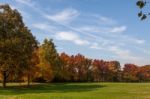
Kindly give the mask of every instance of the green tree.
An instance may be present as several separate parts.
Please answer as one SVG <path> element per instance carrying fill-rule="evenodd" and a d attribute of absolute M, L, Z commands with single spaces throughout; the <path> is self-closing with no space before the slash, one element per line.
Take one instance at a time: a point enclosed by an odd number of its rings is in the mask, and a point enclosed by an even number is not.
<path fill-rule="evenodd" d="M 3 77 L 3 87 L 6 87 L 6 82 L 9 75 L 12 71 L 16 74 L 17 74 L 24 71 L 25 70 L 29 69 L 29 67 L 31 63 L 32 53 L 36 47 L 37 45 L 37 43 L 35 39 L 28 28 L 25 25 L 22 20 L 22 18 L 20 14 L 17 10 L 13 10 L 8 6 L 10 5 L 0 5 L 0 72 L 2 73 Z"/>

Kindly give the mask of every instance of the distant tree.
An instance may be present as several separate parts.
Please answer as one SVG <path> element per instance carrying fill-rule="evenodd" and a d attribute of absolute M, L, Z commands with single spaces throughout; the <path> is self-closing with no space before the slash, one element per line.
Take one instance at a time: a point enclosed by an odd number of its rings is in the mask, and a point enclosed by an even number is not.
<path fill-rule="evenodd" d="M 146 81 L 150 81 L 150 65 L 144 65 L 146 66 L 139 67 L 138 76 L 140 82 Z"/>
<path fill-rule="evenodd" d="M 100 60 L 95 59 L 92 64 L 93 66 L 93 70 L 95 77 L 94 76 L 95 81 L 103 81 L 101 82 L 107 81 L 109 71 L 108 66 L 106 61 Z"/>
<path fill-rule="evenodd" d="M 91 70 L 92 68 L 91 63 L 91 59 L 89 59 L 84 56 L 80 54 L 70 56 L 65 53 L 61 53 L 60 55 L 61 65 L 61 74 L 62 72 L 61 76 L 64 81 L 90 81 L 92 79 L 91 76 Z"/>
<path fill-rule="evenodd" d="M 108 77 L 109 75 L 109 80 L 112 81 L 117 82 L 115 81 L 119 81 L 121 77 L 120 78 L 121 74 L 120 76 L 121 68 L 120 70 L 121 67 L 119 62 L 117 61 L 111 61 L 109 62 L 108 63 L 109 74 Z"/>
<path fill-rule="evenodd" d="M 92 81 L 93 80 L 92 75 L 93 77 L 92 72 L 92 59 L 86 58 L 85 58 L 84 63 L 85 67 L 83 68 L 85 68 L 84 72 L 86 77 L 85 76 L 85 81 Z"/>
<path fill-rule="evenodd" d="M 135 82 L 139 81 L 138 76 L 138 70 L 139 70 L 138 66 L 137 66 L 133 64 L 125 64 L 123 70 L 123 77 L 124 81 L 131 82 Z"/>
<path fill-rule="evenodd" d="M 38 76 L 41 76 L 38 78 L 41 78 L 46 81 L 49 82 L 55 77 L 57 76 L 58 69 L 59 65 L 59 56 L 55 48 L 55 46 L 51 38 L 50 40 L 45 39 L 43 43 L 39 48 L 39 54 L 40 62 L 39 67 L 41 71 L 39 72 L 42 73 Z"/>
<path fill-rule="evenodd" d="M 6 81 L 9 75 L 12 71 L 16 74 L 25 70 L 28 69 L 31 63 L 32 53 L 36 47 L 37 45 L 37 43 L 35 39 L 28 28 L 25 26 L 22 20 L 22 18 L 20 14 L 17 10 L 13 10 L 8 6 L 10 5 L 0 5 L 0 72 L 2 73 L 3 77 L 3 87 L 6 87 Z"/>
<path fill-rule="evenodd" d="M 91 60 L 87 58 L 80 54 L 76 54 L 78 55 L 75 55 L 74 60 L 75 58 L 75 65 L 74 63 L 75 67 L 73 68 L 75 68 L 77 75 L 77 80 L 80 81 L 87 81 L 88 76 L 87 78 L 88 74 L 91 64 Z"/>
<path fill-rule="evenodd" d="M 61 66 L 60 64 L 61 68 L 59 74 L 60 75 L 60 79 L 58 80 L 65 81 L 70 81 L 71 79 L 70 80 L 71 71 L 69 71 L 69 66 L 70 56 L 63 52 L 64 53 L 61 53 L 59 57 L 60 57 Z"/>

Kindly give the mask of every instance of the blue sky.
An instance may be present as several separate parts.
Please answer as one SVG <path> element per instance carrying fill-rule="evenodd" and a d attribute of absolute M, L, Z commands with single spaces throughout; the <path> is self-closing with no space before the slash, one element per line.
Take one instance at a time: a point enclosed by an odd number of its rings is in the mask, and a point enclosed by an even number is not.
<path fill-rule="evenodd" d="M 13 9 L 17 9 L 22 15 L 25 23 L 39 42 L 42 42 L 44 38 L 52 38 L 56 44 L 58 52 L 65 52 L 69 54 L 75 54 L 80 53 L 90 58 L 102 59 L 107 60 L 118 60 L 122 65 L 125 63 L 134 63 L 138 65 L 150 64 L 150 38 L 149 40 L 150 34 L 150 19 L 141 22 L 137 16 L 139 9 L 135 6 L 136 0 L 0 0 L 0 3 L 5 3 L 9 4 Z M 146 12 L 149 8 L 145 8 Z"/>

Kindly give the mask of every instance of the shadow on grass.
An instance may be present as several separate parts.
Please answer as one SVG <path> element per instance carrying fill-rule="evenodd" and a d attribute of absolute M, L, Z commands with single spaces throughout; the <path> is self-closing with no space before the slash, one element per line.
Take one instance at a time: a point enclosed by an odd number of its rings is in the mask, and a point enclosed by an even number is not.
<path fill-rule="evenodd" d="M 75 92 L 82 92 L 91 91 L 104 87 L 106 87 L 101 85 L 90 83 L 92 84 L 88 83 L 89 84 L 83 83 L 70 83 L 72 84 L 66 83 L 53 83 L 55 84 L 51 83 L 53 84 L 49 83 L 50 84 L 46 83 L 48 84 L 39 84 L 33 85 L 30 87 L 29 88 L 25 86 L 9 86 L 6 88 L 4 88 L 0 87 L 0 95 L 17 95 L 21 94 L 34 93 L 56 93 L 54 92 L 59 93 Z"/>

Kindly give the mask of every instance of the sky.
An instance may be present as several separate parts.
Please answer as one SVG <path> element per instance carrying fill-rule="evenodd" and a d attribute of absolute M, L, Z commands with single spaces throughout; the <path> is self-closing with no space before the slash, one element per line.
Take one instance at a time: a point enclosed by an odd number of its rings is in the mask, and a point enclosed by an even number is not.
<path fill-rule="evenodd" d="M 39 42 L 42 43 L 45 38 L 49 39 L 53 39 L 54 42 L 57 47 L 56 48 L 59 53 L 64 52 L 70 55 L 74 55 L 79 53 L 89 58 L 97 59 L 112 60 L 118 60 L 122 65 L 126 63 L 131 63 L 136 64 L 140 66 L 150 64 L 150 27 L 149 29 L 150 23 L 150 19 L 144 20 L 146 21 L 142 21 L 136 16 L 139 10 L 136 6 L 136 0 L 0 0 L 1 5 L 6 3 L 10 5 L 12 9 L 17 9 L 21 13 L 24 22 L 28 27 Z M 148 6 L 143 10 L 149 11 Z"/>

